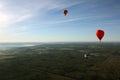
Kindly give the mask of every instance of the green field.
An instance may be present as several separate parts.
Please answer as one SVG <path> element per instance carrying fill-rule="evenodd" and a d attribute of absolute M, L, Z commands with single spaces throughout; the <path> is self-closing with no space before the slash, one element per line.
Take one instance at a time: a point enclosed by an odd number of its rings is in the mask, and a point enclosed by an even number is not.
<path fill-rule="evenodd" d="M 98 48 L 100 47 L 96 44 L 48 44 L 50 45 L 33 46 L 29 47 L 25 47 L 13 48 L 6 50 L 1 50 L 0 52 L 4 54 L 0 54 L 0 80 L 120 80 L 120 46 L 119 44 L 115 45 L 111 44 L 106 44 L 102 45 L 102 48 Z M 87 53 L 90 54 L 90 57 L 85 59 L 83 55 Z"/>

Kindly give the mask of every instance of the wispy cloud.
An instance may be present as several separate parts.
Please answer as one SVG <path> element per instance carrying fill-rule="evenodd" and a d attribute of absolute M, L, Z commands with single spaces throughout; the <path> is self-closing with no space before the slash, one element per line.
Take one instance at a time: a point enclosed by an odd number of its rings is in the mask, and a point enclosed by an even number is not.
<path fill-rule="evenodd" d="M 66 18 L 64 18 L 56 20 L 48 21 L 37 24 L 32 24 L 35 25 L 48 24 L 55 24 L 68 23 L 77 21 L 81 21 L 86 20 L 87 21 L 88 20 L 92 21 L 93 20 L 97 20 L 102 19 L 106 16 L 101 16 L 103 17 L 96 15 L 89 15 L 85 16 L 81 16 L 75 17 L 71 18 L 73 17 L 65 19 Z"/>
<path fill-rule="evenodd" d="M 29 27 L 27 26 L 22 26 L 21 25 L 20 30 L 24 31 L 28 30 Z"/>

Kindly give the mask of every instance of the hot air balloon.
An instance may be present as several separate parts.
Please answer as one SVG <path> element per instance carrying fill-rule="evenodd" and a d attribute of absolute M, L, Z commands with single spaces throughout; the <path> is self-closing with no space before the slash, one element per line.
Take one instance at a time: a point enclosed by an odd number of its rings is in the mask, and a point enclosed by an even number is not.
<path fill-rule="evenodd" d="M 104 31 L 102 30 L 97 30 L 96 33 L 96 35 L 100 41 L 101 41 L 104 35 Z"/>
<path fill-rule="evenodd" d="M 97 30 L 96 33 L 96 35 L 100 41 L 100 43 L 101 45 L 101 41 L 104 36 L 104 31 L 102 30 Z"/>
<path fill-rule="evenodd" d="M 68 11 L 69 10 L 64 10 L 63 12 L 65 16 L 67 15 Z"/>

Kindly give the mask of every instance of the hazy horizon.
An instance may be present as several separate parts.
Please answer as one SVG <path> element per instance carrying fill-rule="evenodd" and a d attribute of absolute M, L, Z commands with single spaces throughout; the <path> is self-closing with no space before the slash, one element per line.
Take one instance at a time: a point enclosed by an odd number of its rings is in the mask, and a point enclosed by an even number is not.
<path fill-rule="evenodd" d="M 51 41 L 47 42 L 0 42 L 1 43 L 99 43 L 101 41 L 60 41 L 62 42 L 58 41 Z M 120 43 L 120 41 L 103 41 L 100 43 Z"/>

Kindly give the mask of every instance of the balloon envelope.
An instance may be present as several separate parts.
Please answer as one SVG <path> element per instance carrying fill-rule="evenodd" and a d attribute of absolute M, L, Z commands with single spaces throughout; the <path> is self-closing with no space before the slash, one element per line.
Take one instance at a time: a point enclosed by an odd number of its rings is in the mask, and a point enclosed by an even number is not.
<path fill-rule="evenodd" d="M 67 15 L 68 11 L 66 10 L 64 10 L 63 14 L 64 12 L 64 15 Z"/>
<path fill-rule="evenodd" d="M 102 39 L 104 36 L 104 31 L 102 30 L 98 30 L 96 31 L 96 35 L 100 41 L 101 39 L 102 41 Z"/>

